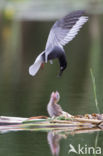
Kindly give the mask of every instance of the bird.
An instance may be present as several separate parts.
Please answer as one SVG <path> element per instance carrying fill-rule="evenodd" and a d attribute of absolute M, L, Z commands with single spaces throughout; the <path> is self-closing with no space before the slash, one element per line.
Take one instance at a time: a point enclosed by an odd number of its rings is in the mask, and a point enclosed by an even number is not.
<path fill-rule="evenodd" d="M 88 16 L 85 10 L 78 10 L 74 11 L 69 14 L 68 14 L 64 17 L 56 21 L 52 27 L 48 36 L 47 42 L 44 51 L 38 55 L 35 61 L 29 68 L 29 73 L 31 76 L 35 76 L 40 68 L 43 64 L 48 62 L 49 60 L 51 64 L 53 63 L 53 59 L 58 59 L 60 66 L 60 70 L 59 75 L 60 77 L 65 69 L 66 69 L 67 65 L 66 55 L 65 53 L 64 46 L 68 43 L 73 40 L 78 33 L 80 29 L 88 20 Z"/>
<path fill-rule="evenodd" d="M 72 117 L 72 115 L 62 110 L 61 106 L 58 104 L 57 104 L 60 99 L 60 95 L 58 91 L 54 92 L 52 92 L 50 98 L 49 102 L 47 106 L 47 110 L 50 117 L 53 118 L 60 116 L 63 116 L 67 118 L 70 117 Z"/>

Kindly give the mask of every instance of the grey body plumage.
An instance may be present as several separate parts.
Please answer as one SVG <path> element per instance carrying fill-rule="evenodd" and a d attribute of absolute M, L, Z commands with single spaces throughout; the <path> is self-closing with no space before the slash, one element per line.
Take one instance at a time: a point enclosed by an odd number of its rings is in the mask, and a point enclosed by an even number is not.
<path fill-rule="evenodd" d="M 61 109 L 63 108 L 59 107 L 61 106 L 56 103 L 59 101 L 60 97 L 59 93 L 56 91 L 57 92 L 52 92 L 51 97 L 50 95 L 50 100 L 47 106 L 47 110 L 49 115 L 51 116 L 49 117 L 54 117 L 62 115 L 63 110 Z"/>

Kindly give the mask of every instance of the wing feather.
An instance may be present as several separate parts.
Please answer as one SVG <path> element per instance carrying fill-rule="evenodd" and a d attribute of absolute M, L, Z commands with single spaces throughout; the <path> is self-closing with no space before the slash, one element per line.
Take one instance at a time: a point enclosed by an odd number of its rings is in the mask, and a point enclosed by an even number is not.
<path fill-rule="evenodd" d="M 62 46 L 66 45 L 69 42 L 77 35 L 80 29 L 83 25 L 84 24 L 88 21 L 88 16 L 85 15 L 85 11 L 74 11 L 76 12 L 71 12 L 73 13 L 69 14 L 63 18 L 55 22 L 55 23 L 51 29 L 50 34 L 49 34 L 46 46 L 47 53 L 48 55 L 49 51 L 48 49 L 49 49 L 55 46 L 60 46 L 62 49 Z"/>

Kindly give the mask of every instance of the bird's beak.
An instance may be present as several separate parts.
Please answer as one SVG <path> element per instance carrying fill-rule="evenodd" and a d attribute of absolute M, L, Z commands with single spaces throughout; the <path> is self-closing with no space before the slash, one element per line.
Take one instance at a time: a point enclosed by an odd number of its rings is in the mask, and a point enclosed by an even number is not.
<path fill-rule="evenodd" d="M 60 70 L 58 77 L 59 76 L 60 77 L 62 75 L 63 71 L 64 70 Z"/>

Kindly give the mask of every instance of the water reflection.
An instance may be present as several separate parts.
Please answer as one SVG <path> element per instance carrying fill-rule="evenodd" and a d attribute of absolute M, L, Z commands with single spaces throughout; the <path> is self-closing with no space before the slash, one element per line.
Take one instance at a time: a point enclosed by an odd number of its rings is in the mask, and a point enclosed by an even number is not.
<path fill-rule="evenodd" d="M 90 145 L 88 143 L 88 146 L 93 146 L 91 147 L 95 148 L 99 146 L 98 144 L 99 138 L 99 134 L 98 132 L 102 130 L 99 128 L 87 128 L 75 129 L 75 127 L 73 131 L 73 128 L 60 127 L 56 128 L 58 127 L 50 128 L 53 130 L 51 130 L 47 128 L 43 128 L 42 130 L 41 126 L 37 126 L 37 127 L 29 124 L 29 125 L 26 124 L 22 125 L 18 124 L 14 125 L 12 124 L 6 125 L 8 124 L 4 124 L 0 126 L 0 134 L 1 132 L 2 136 L 5 136 L 7 132 L 8 133 L 12 132 L 12 135 L 14 135 L 13 132 L 18 133 L 16 132 L 23 131 L 29 131 L 29 133 L 32 132 L 32 134 L 35 133 L 40 130 L 41 131 L 46 132 L 44 131 L 48 131 L 47 134 L 47 141 L 49 145 L 52 155 L 59 156 L 61 152 L 59 151 L 62 151 L 62 145 L 61 147 L 60 142 L 62 142 L 62 140 L 65 140 L 65 143 L 67 139 L 68 140 L 67 144 L 68 148 L 67 149 L 66 154 L 68 154 L 68 152 L 72 154 L 72 152 L 75 153 L 75 151 L 73 149 L 73 145 L 75 142 L 76 141 L 72 142 L 70 138 L 71 138 L 70 136 L 72 136 L 72 139 L 74 138 L 74 140 L 75 140 L 77 133 L 79 136 L 80 134 L 79 139 L 82 133 L 85 138 L 85 135 L 83 134 L 88 134 L 87 136 L 89 136 L 89 133 L 92 134 L 96 134 L 94 138 L 94 142 Z M 85 144 L 83 144 L 81 143 L 82 144 L 80 145 L 85 147 L 86 144 L 86 147 L 88 142 L 85 139 Z M 80 144 L 80 143 L 77 139 L 77 143 L 76 145 Z M 45 136 L 43 141 L 46 140 L 46 134 Z M 19 132 L 17 136 L 21 134 Z M 33 139 L 32 137 L 32 140 L 35 140 L 35 138 Z M 32 143 L 28 140 L 30 144 Z M 93 132 L 97 132 L 97 134 L 95 133 Z M 95 141 L 95 145 L 94 147 L 94 143 Z M 29 147 L 28 144 L 27 147 Z M 69 148 L 70 145 L 70 150 Z M 101 145 L 100 147 L 102 148 Z M 46 155 L 46 150 L 45 153 Z M 33 132 L 34 131 L 36 132 Z"/>
<path fill-rule="evenodd" d="M 47 139 L 48 139 L 48 143 L 50 146 L 50 150 L 51 148 L 52 155 L 59 156 L 60 150 L 60 146 L 61 148 L 60 144 L 60 140 L 63 139 L 67 139 L 67 138 L 71 133 L 71 135 L 83 133 L 89 133 L 89 130 L 88 129 L 83 131 L 84 130 L 78 130 L 74 132 L 68 133 L 68 129 L 66 133 L 66 128 L 65 131 L 59 130 L 52 131 L 48 132 Z M 69 143 L 68 146 L 71 148 L 69 149 L 68 147 L 68 152 L 66 153 L 71 154 L 69 153 L 73 154 L 79 152 L 76 150 L 75 149 L 73 145 Z M 99 130 L 98 128 L 93 128 L 95 129 L 91 129 L 90 132 L 96 131 L 100 131 Z M 97 135 L 96 140 L 97 138 L 96 142 L 96 146 L 97 146 L 98 138 L 98 134 L 100 133 L 97 133 Z M 100 155 L 101 153 L 101 148 L 99 153 Z M 95 146 L 94 150 L 96 148 Z"/>
<path fill-rule="evenodd" d="M 50 131 L 49 133 L 48 131 L 47 140 L 48 138 L 48 143 L 49 143 L 52 154 L 58 156 L 60 151 L 60 147 L 59 142 L 61 138 L 61 136 L 57 134 L 54 134 L 54 133 Z"/>
<path fill-rule="evenodd" d="M 102 114 L 103 106 L 102 102 L 103 100 L 103 51 L 103 3 L 101 0 L 85 1 L 80 0 L 78 1 L 46 1 L 28 1 L 26 4 L 23 0 L 21 5 L 21 1 L 2 1 L 0 8 L 0 114 L 7 116 L 18 116 L 25 117 L 44 114 L 47 115 L 46 106 L 48 102 L 50 94 L 52 90 L 58 90 L 62 96 L 62 100 L 60 103 L 64 110 L 72 114 L 83 114 L 96 112 L 96 110 L 90 74 L 90 69 L 92 66 L 96 80 L 97 92 L 97 96 L 99 103 L 99 107 Z M 51 154 L 48 146 L 46 133 L 41 132 L 37 130 L 26 128 L 16 128 L 10 126 L 2 129 L 1 132 L 5 134 L 0 136 L 0 155 L 9 155 L 13 156 L 15 155 L 19 156 L 28 155 L 30 156 L 35 155 L 43 156 L 44 155 L 49 155 L 59 153 L 60 156 L 68 156 L 68 145 L 72 143 L 76 148 L 77 144 L 92 146 L 94 147 L 97 133 L 100 129 L 93 128 L 91 131 L 87 129 L 79 131 L 69 131 L 64 132 L 61 130 L 55 131 L 50 131 L 48 134 L 49 139 L 49 144 L 51 148 Z M 42 69 L 35 78 L 30 77 L 28 73 L 28 69 L 31 63 L 44 48 L 49 31 L 55 19 L 58 19 L 72 10 L 80 9 L 84 9 L 86 6 L 91 14 L 89 22 L 80 32 L 77 38 L 65 48 L 68 62 L 68 67 L 65 72 L 65 73 L 60 79 L 56 77 L 59 66 L 55 60 L 53 66 L 47 65 L 42 72 Z M 103 149 L 102 144 L 103 133 L 100 132 L 97 144 L 99 146 Z M 2 5 L 5 9 L 3 11 Z M 13 133 L 6 133 L 11 131 Z M 58 133 L 61 131 L 62 134 Z M 80 135 L 73 135 L 78 134 Z"/>

